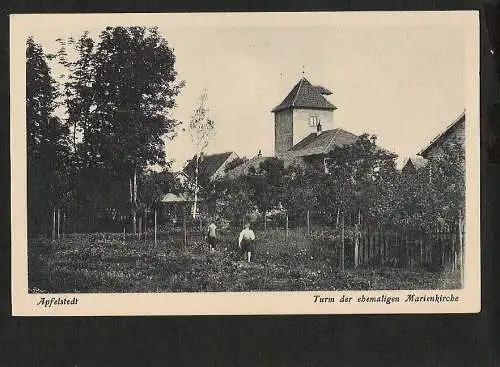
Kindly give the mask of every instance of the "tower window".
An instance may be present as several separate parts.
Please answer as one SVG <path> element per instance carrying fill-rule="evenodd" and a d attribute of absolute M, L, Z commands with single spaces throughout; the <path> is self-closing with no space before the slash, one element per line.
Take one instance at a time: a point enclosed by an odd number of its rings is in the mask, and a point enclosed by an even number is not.
<path fill-rule="evenodd" d="M 314 115 L 313 115 L 309 117 L 309 122 L 311 127 L 315 127 L 317 125 L 318 121 L 318 117 Z"/>

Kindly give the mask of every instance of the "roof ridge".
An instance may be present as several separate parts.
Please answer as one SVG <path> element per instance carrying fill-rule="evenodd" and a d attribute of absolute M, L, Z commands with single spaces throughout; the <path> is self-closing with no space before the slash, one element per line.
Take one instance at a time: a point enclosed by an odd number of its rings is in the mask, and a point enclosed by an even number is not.
<path fill-rule="evenodd" d="M 330 140 L 330 141 L 327 146 L 326 149 L 328 153 L 328 149 L 337 135 L 338 135 L 339 131 L 339 128 L 337 128 L 333 130 L 335 132 Z"/>
<path fill-rule="evenodd" d="M 298 96 L 300 92 L 300 89 L 302 85 L 304 79 L 305 79 L 304 77 L 300 79 L 298 88 L 295 96 L 292 102 L 291 106 L 294 107 L 295 107 L 295 104 Z"/>
<path fill-rule="evenodd" d="M 436 135 L 434 137 L 417 155 L 421 156 L 424 158 L 426 158 L 421 155 L 423 154 L 434 144 L 438 141 L 463 119 L 465 124 L 465 108 L 453 121 L 453 122 L 447 125 L 446 128 Z"/>

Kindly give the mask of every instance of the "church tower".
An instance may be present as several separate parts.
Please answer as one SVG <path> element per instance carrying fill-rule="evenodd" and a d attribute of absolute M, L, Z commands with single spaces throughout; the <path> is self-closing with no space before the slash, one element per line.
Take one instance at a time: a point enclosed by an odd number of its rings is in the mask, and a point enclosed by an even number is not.
<path fill-rule="evenodd" d="M 275 156 L 280 158 L 298 142 L 307 136 L 312 133 L 321 133 L 321 130 L 333 129 L 333 111 L 338 109 L 324 97 L 332 94 L 329 90 L 321 86 L 313 86 L 304 76 L 293 88 L 281 103 L 272 110 L 275 116 Z"/>

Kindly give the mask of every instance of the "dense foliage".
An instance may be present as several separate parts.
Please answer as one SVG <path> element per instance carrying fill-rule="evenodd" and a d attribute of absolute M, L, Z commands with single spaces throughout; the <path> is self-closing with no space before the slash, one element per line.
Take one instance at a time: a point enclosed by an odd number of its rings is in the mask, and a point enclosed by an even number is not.
<path fill-rule="evenodd" d="M 364 134 L 354 144 L 334 148 L 321 167 L 313 165 L 303 167 L 294 165 L 285 167 L 283 161 L 276 158 L 269 158 L 247 174 L 236 178 L 226 178 L 213 184 L 210 197 L 217 201 L 219 215 L 223 217 L 230 216 L 233 223 L 240 223 L 244 216 L 257 211 L 262 215 L 272 212 L 288 213 L 290 225 L 304 226 L 307 211 L 317 225 L 338 226 L 342 219 L 348 227 L 358 223 L 375 228 L 389 227 L 398 230 L 419 230 L 428 231 L 438 228 L 452 228 L 463 213 L 465 201 L 465 159 L 463 146 L 450 144 L 443 147 L 443 154 L 430 161 L 427 166 L 414 173 L 403 173 L 395 168 L 394 154 L 380 149 L 376 144 L 376 138 Z"/>
<path fill-rule="evenodd" d="M 41 47 L 30 37 L 27 42 L 26 57 L 26 106 L 27 156 L 27 171 L 29 184 L 27 192 L 30 220 L 28 224 L 28 231 L 31 235 L 48 234 L 52 218 L 52 208 L 66 204 L 70 198 L 67 186 L 69 162 L 68 128 L 53 114 L 56 107 L 55 101 L 58 95 L 56 84 L 50 73 L 46 58 Z"/>
<path fill-rule="evenodd" d="M 174 68 L 175 55 L 165 39 L 159 35 L 156 28 L 132 27 L 106 27 L 95 41 L 86 32 L 78 39 L 59 40 L 61 47 L 58 53 L 48 57 L 58 61 L 66 70 L 58 87 L 53 80 L 42 49 L 30 39 L 27 44 L 27 76 L 28 156 L 31 163 L 28 169 L 29 185 L 32 191 L 41 191 L 29 195 L 30 221 L 50 228 L 50 212 L 65 200 L 64 210 L 74 230 L 96 230 L 101 220 L 115 218 L 118 210 L 122 216 L 131 215 L 135 221 L 137 210 L 152 204 L 151 191 L 137 186 L 139 182 L 150 182 L 152 177 L 164 180 L 162 176 L 148 173 L 150 167 L 155 166 L 165 172 L 169 167 L 164 143 L 175 136 L 175 128 L 179 123 L 168 115 L 183 84 L 176 81 L 177 74 Z M 56 101 L 60 102 L 63 112 L 61 121 L 53 115 Z"/>

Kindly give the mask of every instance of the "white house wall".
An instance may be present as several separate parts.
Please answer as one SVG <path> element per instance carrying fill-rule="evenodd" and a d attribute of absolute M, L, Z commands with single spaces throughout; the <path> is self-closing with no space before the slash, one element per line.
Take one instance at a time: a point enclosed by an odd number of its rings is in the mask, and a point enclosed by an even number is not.
<path fill-rule="evenodd" d="M 316 131 L 316 127 L 310 126 L 310 120 L 311 116 L 316 116 L 319 121 L 320 121 L 322 126 L 322 130 L 329 130 L 334 128 L 333 119 L 333 111 L 329 110 L 305 109 L 293 109 L 293 145 L 297 144 L 300 141 L 311 133 Z"/>

